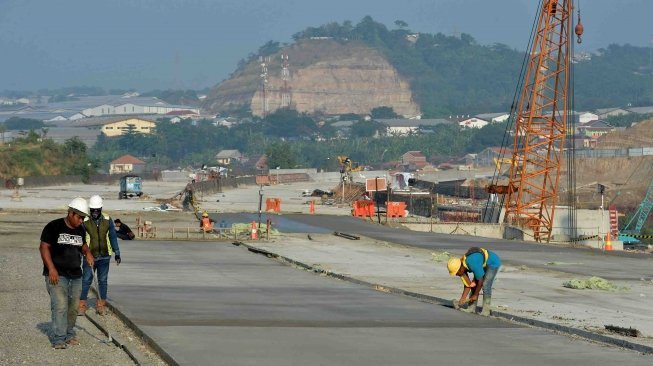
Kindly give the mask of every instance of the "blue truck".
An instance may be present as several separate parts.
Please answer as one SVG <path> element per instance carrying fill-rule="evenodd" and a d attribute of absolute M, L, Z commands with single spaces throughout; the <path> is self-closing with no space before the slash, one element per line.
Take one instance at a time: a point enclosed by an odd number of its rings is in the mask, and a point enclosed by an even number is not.
<path fill-rule="evenodd" d="M 126 199 L 136 197 L 141 197 L 143 193 L 142 190 L 142 177 L 135 175 L 126 175 L 120 178 L 120 186 L 119 199 Z"/>

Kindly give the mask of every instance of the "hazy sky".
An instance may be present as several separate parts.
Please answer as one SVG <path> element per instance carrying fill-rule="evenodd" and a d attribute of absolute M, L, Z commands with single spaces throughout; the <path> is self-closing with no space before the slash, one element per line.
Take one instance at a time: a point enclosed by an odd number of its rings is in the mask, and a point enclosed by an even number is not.
<path fill-rule="evenodd" d="M 269 40 L 289 43 L 291 35 L 309 26 L 317 26 L 328 22 L 350 20 L 357 24 L 366 14 L 392 28 L 397 19 L 407 22 L 411 31 L 450 34 L 461 32 L 471 34 L 480 44 L 503 43 L 520 50 L 526 46 L 539 0 L 231 0 L 0 0 L 0 89 L 25 90 L 81 85 L 98 86 L 109 88 L 135 88 L 142 91 L 157 88 L 200 88 L 217 84 L 231 73 L 239 60 Z M 585 27 L 584 43 L 576 49 L 590 51 L 615 43 L 650 47 L 653 39 L 653 0 L 580 0 L 582 22 Z"/>

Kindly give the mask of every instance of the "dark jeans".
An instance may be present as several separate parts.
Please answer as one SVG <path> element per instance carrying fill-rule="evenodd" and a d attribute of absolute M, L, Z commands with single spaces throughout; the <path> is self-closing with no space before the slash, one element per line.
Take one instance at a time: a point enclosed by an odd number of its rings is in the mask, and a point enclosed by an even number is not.
<path fill-rule="evenodd" d="M 46 287 L 50 296 L 52 324 L 52 344 L 61 344 L 74 337 L 75 333 L 74 329 L 76 322 L 80 296 L 82 280 L 81 278 L 70 278 L 59 275 L 59 282 L 55 285 L 51 284 L 48 276 L 45 276 Z"/>
<path fill-rule="evenodd" d="M 83 274 L 81 294 L 80 299 L 83 300 L 87 300 L 88 291 L 93 281 L 93 270 L 95 270 L 97 274 L 97 279 L 100 293 L 100 297 L 103 301 L 107 299 L 108 285 L 108 277 L 110 261 L 111 257 L 107 256 L 95 258 L 94 269 L 92 270 L 86 261 L 83 261 Z"/>
<path fill-rule="evenodd" d="M 487 267 L 485 271 L 485 273 L 483 285 L 483 291 L 484 297 L 486 296 L 491 297 L 492 295 L 492 288 L 494 280 L 499 269 L 498 267 Z"/>

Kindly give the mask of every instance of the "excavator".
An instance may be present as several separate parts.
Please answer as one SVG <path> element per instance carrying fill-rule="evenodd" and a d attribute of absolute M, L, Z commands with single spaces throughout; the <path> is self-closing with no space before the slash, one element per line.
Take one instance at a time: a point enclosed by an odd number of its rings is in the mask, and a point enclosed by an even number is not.
<path fill-rule="evenodd" d="M 619 239 L 626 245 L 636 244 L 640 241 L 636 239 L 641 234 L 641 230 L 648 218 L 653 208 L 653 181 L 652 179 L 644 197 L 637 210 L 630 220 L 619 233 Z"/>
<path fill-rule="evenodd" d="M 337 156 L 338 161 L 341 167 L 340 170 L 341 176 L 341 180 L 351 182 L 353 178 L 351 173 L 361 171 L 362 167 L 356 162 L 352 161 L 349 157 L 345 156 Z"/>
<path fill-rule="evenodd" d="M 495 164 L 496 168 L 498 174 L 502 174 L 501 170 L 502 166 L 502 164 L 511 164 L 512 166 L 513 162 L 512 159 L 508 158 L 500 158 L 494 157 L 493 160 Z"/>

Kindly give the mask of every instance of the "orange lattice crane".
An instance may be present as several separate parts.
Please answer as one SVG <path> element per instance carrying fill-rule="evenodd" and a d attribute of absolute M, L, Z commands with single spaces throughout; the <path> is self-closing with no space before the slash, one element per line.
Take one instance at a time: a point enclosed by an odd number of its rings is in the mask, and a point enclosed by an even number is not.
<path fill-rule="evenodd" d="M 572 30 L 573 0 L 541 0 L 530 50 L 526 57 L 526 71 L 523 75 L 519 97 L 513 113 L 514 119 L 514 128 L 512 132 L 512 153 L 508 184 L 503 186 L 495 185 L 488 187 L 491 193 L 505 194 L 504 200 L 505 212 L 504 221 L 532 229 L 535 240 L 549 242 L 551 235 L 564 149 L 570 108 L 571 63 L 573 35 L 571 31 L 575 31 L 579 42 L 583 31 L 578 12 L 578 25 Z"/>

